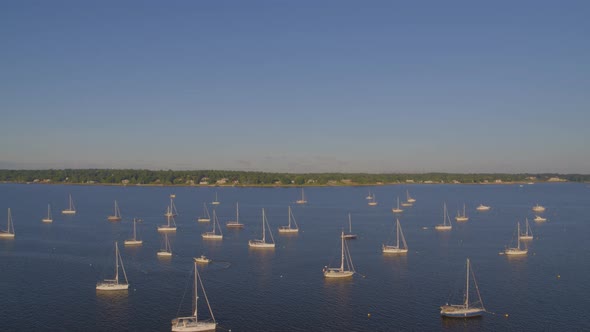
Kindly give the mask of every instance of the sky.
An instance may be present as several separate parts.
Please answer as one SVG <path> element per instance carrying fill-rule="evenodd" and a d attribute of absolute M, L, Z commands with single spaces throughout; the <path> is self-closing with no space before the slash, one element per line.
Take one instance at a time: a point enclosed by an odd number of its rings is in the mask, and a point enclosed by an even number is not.
<path fill-rule="evenodd" d="M 113 1 L 9 0 L 0 2 L 0 169 L 88 168 L 211 169 L 286 172 L 353 172 L 384 173 L 407 172 L 590 173 L 590 1 L 327 1 L 318 0 L 220 1 Z"/>

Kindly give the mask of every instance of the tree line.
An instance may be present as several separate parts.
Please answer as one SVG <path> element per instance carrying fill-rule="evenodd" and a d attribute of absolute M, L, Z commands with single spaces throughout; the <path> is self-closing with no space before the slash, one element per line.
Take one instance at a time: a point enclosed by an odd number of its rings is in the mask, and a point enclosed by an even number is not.
<path fill-rule="evenodd" d="M 243 171 L 205 170 L 156 170 L 134 169 L 50 169 L 46 170 L 0 170 L 0 182 L 31 183 L 111 184 L 140 185 L 209 185 L 264 186 L 279 185 L 283 186 L 324 185 L 362 185 L 408 183 L 465 183 L 469 184 L 484 183 L 536 182 L 555 181 L 588 182 L 590 178 L 590 174 L 563 174 L 551 173 L 535 174 L 475 173 L 471 174 L 449 173 L 391 173 L 383 174 L 361 173 L 282 173 Z"/>

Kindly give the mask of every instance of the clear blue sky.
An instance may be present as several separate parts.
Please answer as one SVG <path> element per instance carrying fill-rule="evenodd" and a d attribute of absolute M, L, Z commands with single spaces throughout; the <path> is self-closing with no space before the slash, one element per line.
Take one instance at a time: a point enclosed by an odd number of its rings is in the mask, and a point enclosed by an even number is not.
<path fill-rule="evenodd" d="M 590 1 L 255 1 L 0 1 L 0 168 L 90 168 L 219 169 L 300 172 L 535 172 L 590 173 Z"/>

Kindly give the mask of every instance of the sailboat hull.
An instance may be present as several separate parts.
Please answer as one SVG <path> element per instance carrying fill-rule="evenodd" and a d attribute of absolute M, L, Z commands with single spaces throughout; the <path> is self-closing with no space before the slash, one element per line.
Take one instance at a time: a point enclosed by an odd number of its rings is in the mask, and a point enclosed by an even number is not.
<path fill-rule="evenodd" d="M 274 243 L 270 243 L 264 242 L 261 240 L 250 240 L 248 244 L 249 247 L 252 248 L 270 249 L 274 249 L 275 248 L 275 244 Z"/>
<path fill-rule="evenodd" d="M 408 249 L 402 248 L 400 248 L 396 246 L 391 246 L 383 245 L 382 250 L 383 253 L 400 254 L 406 254 L 408 251 Z"/>
<path fill-rule="evenodd" d="M 453 306 L 450 305 L 446 306 L 442 306 L 440 313 L 442 317 L 455 318 L 469 318 L 482 316 L 485 310 L 481 308 L 466 308 L 462 306 Z"/>
<path fill-rule="evenodd" d="M 0 231 L 0 238 L 14 238 L 15 236 L 15 234 L 13 233 L 11 233 Z"/>
<path fill-rule="evenodd" d="M 61 214 L 62 212 L 62 214 L 71 215 L 76 214 L 76 211 L 74 210 L 62 210 Z"/>
<path fill-rule="evenodd" d="M 46 223 L 50 223 L 54 221 L 52 220 L 54 219 L 44 218 L 43 217 L 42 222 Z"/>
<path fill-rule="evenodd" d="M 216 322 L 199 321 L 194 317 L 180 317 L 172 320 L 172 327 L 171 331 L 176 332 L 191 332 L 208 331 L 212 331 L 216 330 Z"/>
<path fill-rule="evenodd" d="M 197 221 L 200 222 L 210 222 L 210 218 L 198 218 Z"/>
<path fill-rule="evenodd" d="M 228 222 L 226 225 L 227 228 L 243 228 L 244 226 L 244 224 L 235 222 Z"/>
<path fill-rule="evenodd" d="M 437 230 L 451 230 L 452 228 L 452 226 L 446 225 L 436 225 L 435 228 Z"/>
<path fill-rule="evenodd" d="M 206 232 L 208 233 L 203 233 L 202 236 L 203 239 L 219 240 L 223 239 L 223 235 L 212 233 Z"/>
<path fill-rule="evenodd" d="M 326 269 L 324 272 L 324 277 L 327 278 L 346 278 L 351 277 L 354 275 L 354 271 L 342 271 L 339 269 L 334 270 L 332 269 Z"/>
<path fill-rule="evenodd" d="M 288 228 L 288 226 L 284 226 L 284 228 L 278 228 L 278 232 L 280 233 L 287 234 L 291 234 L 298 233 L 299 230 L 296 228 Z"/>
<path fill-rule="evenodd" d="M 96 290 L 105 291 L 115 291 L 128 290 L 129 286 L 128 284 L 124 284 L 104 283 L 98 283 L 96 287 Z"/>
<path fill-rule="evenodd" d="M 467 217 L 466 217 L 459 216 L 455 217 L 455 220 L 458 222 L 464 222 L 469 220 L 469 218 Z"/>
<path fill-rule="evenodd" d="M 157 254 L 158 257 L 171 257 L 172 255 L 172 253 L 167 251 L 159 251 Z"/>
<path fill-rule="evenodd" d="M 158 232 L 175 232 L 177 229 L 178 228 L 164 225 L 162 226 L 158 226 Z"/>
<path fill-rule="evenodd" d="M 526 250 L 515 248 L 509 248 L 504 251 L 505 255 L 513 256 L 524 255 L 528 254 L 528 250 Z"/>
<path fill-rule="evenodd" d="M 124 245 L 142 245 L 143 241 L 141 240 L 125 240 L 124 243 Z"/>
<path fill-rule="evenodd" d="M 113 222 L 117 221 L 121 221 L 122 219 L 121 217 L 115 216 L 108 216 L 107 219 L 109 221 L 113 221 Z"/>
<path fill-rule="evenodd" d="M 395 213 L 402 213 L 403 211 L 403 209 L 400 209 L 392 208 L 392 212 Z"/>

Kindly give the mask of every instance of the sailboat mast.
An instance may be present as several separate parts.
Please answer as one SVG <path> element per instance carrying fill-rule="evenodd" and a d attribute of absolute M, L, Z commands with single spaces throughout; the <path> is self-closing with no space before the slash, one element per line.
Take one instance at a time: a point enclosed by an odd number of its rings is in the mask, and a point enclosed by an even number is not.
<path fill-rule="evenodd" d="M 396 245 L 399 250 L 400 247 L 400 242 L 399 244 L 400 234 L 400 226 L 399 219 L 396 219 L 396 225 L 397 241 Z"/>
<path fill-rule="evenodd" d="M 291 229 L 291 208 L 289 205 L 288 210 L 288 228 Z"/>
<path fill-rule="evenodd" d="M 134 226 L 133 231 L 133 240 L 136 240 L 136 220 L 134 217 L 134 221 L 133 226 Z"/>
<path fill-rule="evenodd" d="M 517 222 L 517 247 L 520 251 L 520 224 L 521 223 Z"/>
<path fill-rule="evenodd" d="M 266 220 L 265 214 L 265 210 L 263 207 L 262 212 L 263 216 L 262 229 L 262 241 L 265 242 L 265 218 Z"/>
<path fill-rule="evenodd" d="M 119 257 L 118 248 L 118 244 L 116 241 L 115 244 L 116 249 L 115 256 L 115 281 L 117 285 L 118 283 L 118 263 Z"/>
<path fill-rule="evenodd" d="M 194 264 L 195 275 L 194 282 L 194 290 L 195 304 L 195 308 L 194 312 L 195 320 L 196 322 L 198 320 L 197 316 L 198 312 L 198 303 L 197 305 L 198 298 L 198 294 L 197 289 L 198 291 L 198 286 L 197 282 L 198 276 L 197 264 L 195 261 Z"/>
<path fill-rule="evenodd" d="M 465 307 L 468 308 L 469 306 L 469 281 L 470 261 L 467 257 L 467 262 L 466 281 L 466 292 L 465 303 Z"/>
<path fill-rule="evenodd" d="M 341 272 L 344 271 L 344 232 L 342 232 L 341 235 L 341 265 L 340 270 Z"/>
<path fill-rule="evenodd" d="M 239 223 L 239 204 L 240 203 L 236 202 L 236 223 Z"/>
<path fill-rule="evenodd" d="M 349 233 L 352 233 L 351 228 L 351 215 L 349 212 L 348 216 L 349 222 Z"/>

